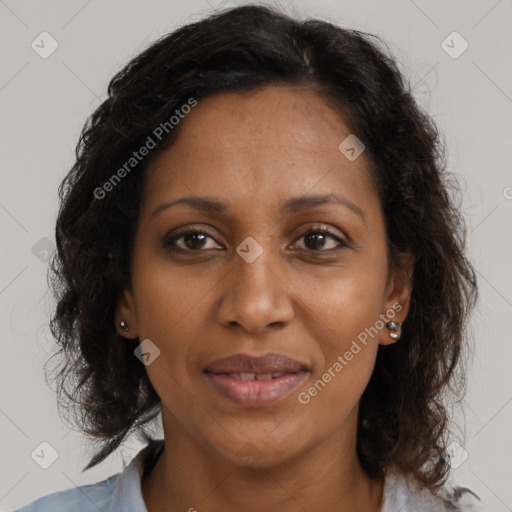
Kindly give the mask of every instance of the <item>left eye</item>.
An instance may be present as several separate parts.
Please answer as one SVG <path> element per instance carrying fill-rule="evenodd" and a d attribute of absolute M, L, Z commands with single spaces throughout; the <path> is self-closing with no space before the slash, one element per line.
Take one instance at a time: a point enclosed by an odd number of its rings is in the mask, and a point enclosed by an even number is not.
<path fill-rule="evenodd" d="M 302 235 L 298 240 L 304 238 L 305 250 L 327 252 L 330 250 L 336 249 L 336 247 L 343 247 L 347 245 L 343 240 L 333 234 L 329 231 L 325 229 L 311 229 Z M 329 247 L 325 248 L 325 244 L 328 239 L 330 239 L 336 242 Z"/>

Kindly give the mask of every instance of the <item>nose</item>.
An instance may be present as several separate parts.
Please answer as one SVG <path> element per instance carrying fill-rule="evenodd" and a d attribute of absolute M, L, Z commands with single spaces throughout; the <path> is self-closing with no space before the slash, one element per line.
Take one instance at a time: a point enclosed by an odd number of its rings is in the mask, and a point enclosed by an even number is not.
<path fill-rule="evenodd" d="M 293 302 L 291 299 L 293 294 L 284 281 L 282 270 L 273 257 L 266 257 L 265 250 L 255 261 L 248 263 L 241 258 L 236 262 L 224 281 L 223 295 L 218 310 L 218 319 L 224 326 L 239 326 L 249 333 L 254 334 L 260 334 L 270 327 L 284 326 L 290 323 L 294 314 Z"/>

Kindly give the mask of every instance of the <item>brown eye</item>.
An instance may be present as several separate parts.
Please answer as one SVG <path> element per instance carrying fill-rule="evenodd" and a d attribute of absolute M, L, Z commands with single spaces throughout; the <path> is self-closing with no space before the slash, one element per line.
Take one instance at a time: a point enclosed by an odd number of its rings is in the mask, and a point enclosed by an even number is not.
<path fill-rule="evenodd" d="M 204 231 L 193 229 L 189 229 L 189 230 L 168 236 L 163 241 L 162 246 L 167 249 L 172 250 L 178 250 L 192 252 L 198 252 L 202 250 L 216 249 L 220 247 L 208 233 Z M 210 243 L 210 247 L 208 247 L 208 238 L 216 243 Z"/>
<path fill-rule="evenodd" d="M 317 252 L 329 252 L 342 247 L 346 247 L 347 245 L 342 239 L 335 235 L 325 228 L 320 228 L 316 229 L 310 229 L 297 240 L 304 239 L 304 249 Z"/>

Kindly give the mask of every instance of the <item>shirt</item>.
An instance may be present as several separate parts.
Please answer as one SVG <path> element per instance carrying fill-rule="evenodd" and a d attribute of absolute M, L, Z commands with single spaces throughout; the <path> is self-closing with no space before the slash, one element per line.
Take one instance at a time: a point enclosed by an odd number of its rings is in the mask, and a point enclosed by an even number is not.
<path fill-rule="evenodd" d="M 137 454 L 122 472 L 95 484 L 84 485 L 74 488 L 56 492 L 37 499 L 31 503 L 11 512 L 147 512 L 141 490 L 141 477 L 152 469 L 164 448 L 164 440 L 153 440 Z M 444 491 L 444 498 L 437 498 L 426 489 L 422 489 L 396 473 L 388 473 L 385 478 L 381 512 L 465 512 L 482 511 L 480 498 L 470 489 L 463 487 L 456 487 L 451 491 Z"/>

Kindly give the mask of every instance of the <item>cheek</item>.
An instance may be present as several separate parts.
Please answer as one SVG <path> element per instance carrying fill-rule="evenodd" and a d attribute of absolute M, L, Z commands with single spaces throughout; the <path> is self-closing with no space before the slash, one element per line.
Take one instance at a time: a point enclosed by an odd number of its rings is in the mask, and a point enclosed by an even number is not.
<path fill-rule="evenodd" d="M 308 386 L 303 389 L 297 400 L 313 418 L 321 418 L 322 428 L 327 429 L 339 427 L 357 405 L 369 381 L 374 368 L 378 346 L 377 331 L 373 329 L 379 317 L 380 300 L 368 298 L 355 283 L 354 289 L 346 284 L 342 293 L 332 294 L 337 300 L 317 309 L 319 317 L 328 328 L 322 328 L 321 336 L 313 334 L 318 342 L 319 356 Z M 331 297 L 326 293 L 326 301 Z"/>
<path fill-rule="evenodd" d="M 301 404 L 311 400 L 315 407 L 325 408 L 341 418 L 357 403 L 372 374 L 378 347 L 378 333 L 384 324 L 378 319 L 382 311 L 382 301 L 385 278 L 381 268 L 361 261 L 359 267 L 351 267 L 314 283 L 312 279 L 306 279 L 302 276 L 300 289 L 308 291 L 302 293 L 303 310 L 309 312 L 310 319 L 307 323 L 311 340 L 316 340 L 321 357 L 317 359 L 312 378 L 313 385 L 305 390 Z"/>
<path fill-rule="evenodd" d="M 134 265 L 133 276 L 133 281 L 136 303 L 137 322 L 140 335 L 150 338 L 166 340 L 175 329 L 183 329 L 183 325 L 199 317 L 198 311 L 207 299 L 208 290 L 212 287 L 207 285 L 210 279 L 192 275 L 189 271 L 178 268 L 174 268 L 166 261 L 148 258 L 146 264 Z"/>
<path fill-rule="evenodd" d="M 200 326 L 207 314 L 205 308 L 207 302 L 206 291 L 210 288 L 202 286 L 199 279 L 191 277 L 175 269 L 170 270 L 170 265 L 155 260 L 148 262 L 144 265 L 134 265 L 133 276 L 133 287 L 135 295 L 137 322 L 140 340 L 149 339 L 159 348 L 160 356 L 145 369 L 157 393 L 170 409 L 175 409 L 183 396 L 187 395 L 186 390 L 192 389 L 188 368 L 191 364 L 191 351 L 200 339 L 200 333 L 205 330 Z"/>
<path fill-rule="evenodd" d="M 366 329 L 375 325 L 382 311 L 385 276 L 380 268 L 365 262 L 362 257 L 359 264 L 336 270 L 322 276 L 297 273 L 296 282 L 292 285 L 300 299 L 304 311 L 308 311 L 312 320 L 317 320 L 313 325 L 324 325 L 325 335 L 322 345 L 327 352 L 343 350 Z"/>

